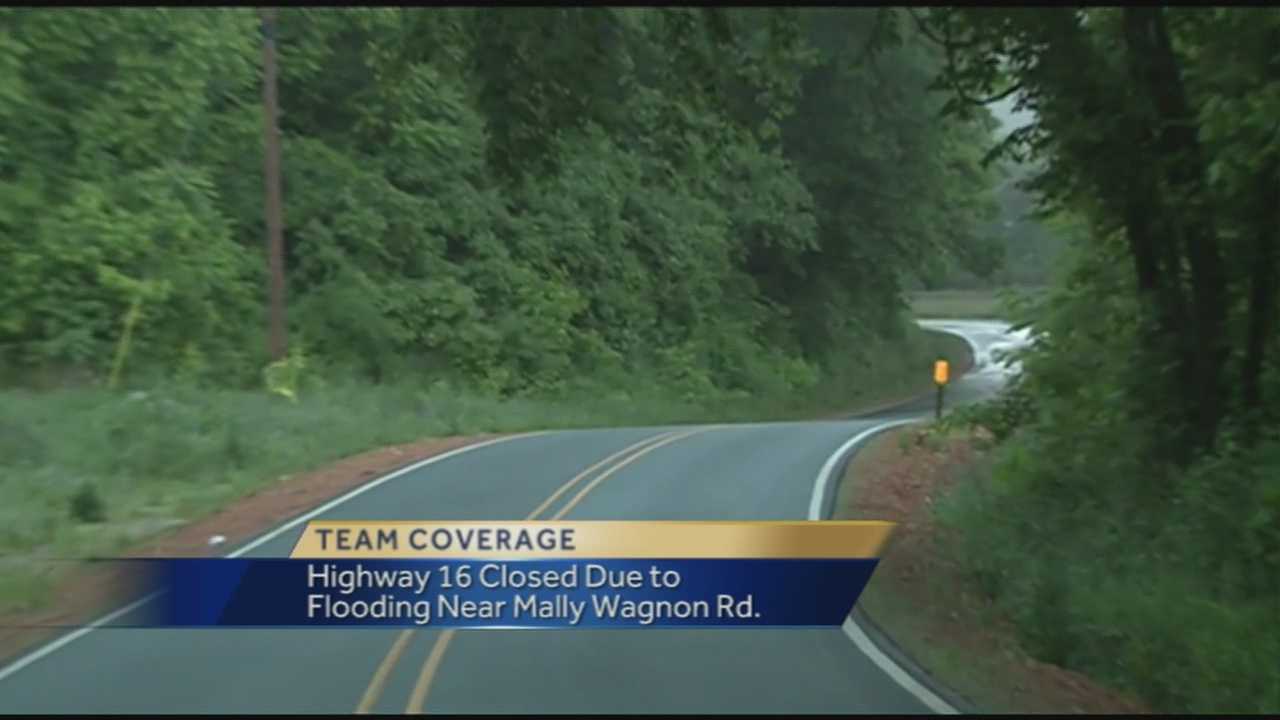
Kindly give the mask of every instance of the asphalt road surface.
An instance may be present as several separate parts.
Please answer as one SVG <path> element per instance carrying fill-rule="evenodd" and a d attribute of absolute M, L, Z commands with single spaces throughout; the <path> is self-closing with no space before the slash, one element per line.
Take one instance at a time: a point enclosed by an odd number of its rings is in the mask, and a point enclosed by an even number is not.
<path fill-rule="evenodd" d="M 129 619 L 126 611 L 96 630 L 75 632 L 0 670 L 0 713 L 277 713 L 424 712 L 553 713 L 926 713 L 943 709 L 846 628 L 789 630 L 397 630 L 375 629 L 277 630 L 142 630 L 109 627 Z M 583 470 L 635 444 L 664 436 L 654 444 L 637 446 L 586 476 L 532 519 L 727 520 L 810 519 L 816 488 L 854 438 L 884 423 L 932 413 L 932 399 L 873 416 L 839 421 L 565 431 L 516 437 L 453 453 L 379 482 L 345 501 L 325 504 L 309 517 L 324 519 L 522 520 Z M 964 335 L 974 345 L 979 365 L 948 388 L 948 403 L 972 402 L 996 390 L 1005 376 L 990 351 L 1024 340 L 997 322 L 941 321 L 925 324 Z M 287 556 L 300 533 L 300 523 L 243 547 L 235 554 L 252 557 Z"/>

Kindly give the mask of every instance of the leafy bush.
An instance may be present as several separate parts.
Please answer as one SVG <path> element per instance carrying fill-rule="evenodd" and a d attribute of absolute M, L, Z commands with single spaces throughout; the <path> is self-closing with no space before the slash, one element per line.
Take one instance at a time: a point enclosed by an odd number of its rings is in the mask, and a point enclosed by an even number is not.
<path fill-rule="evenodd" d="M 1019 377 L 1015 377 L 995 398 L 987 401 L 960 406 L 944 417 L 937 427 L 938 432 L 945 433 L 956 427 L 980 428 L 990 433 L 990 442 L 998 444 L 1009 439 L 1034 420 L 1036 409 L 1035 397 Z"/>
<path fill-rule="evenodd" d="M 70 516 L 78 522 L 87 523 L 98 523 L 106 520 L 105 505 L 98 492 L 96 485 L 91 482 L 83 482 L 79 488 L 69 499 Z"/>

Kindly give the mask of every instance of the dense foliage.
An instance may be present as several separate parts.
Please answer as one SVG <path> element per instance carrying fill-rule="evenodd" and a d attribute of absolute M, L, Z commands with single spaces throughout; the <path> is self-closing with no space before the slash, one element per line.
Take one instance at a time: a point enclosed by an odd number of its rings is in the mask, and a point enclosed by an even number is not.
<path fill-rule="evenodd" d="M 994 273 L 976 273 L 956 264 L 944 265 L 919 277 L 922 289 L 995 289 L 1020 288 L 1040 290 L 1053 283 L 1057 269 L 1068 261 L 1066 252 L 1073 234 L 1073 227 L 1064 227 L 1063 217 L 1038 207 L 1036 194 L 1025 185 L 1037 174 L 1033 165 L 1009 161 L 996 164 L 1000 179 L 993 192 L 999 213 L 988 223 L 980 227 L 979 233 L 996 241 L 1002 261 Z"/>
<path fill-rule="evenodd" d="M 900 288 L 927 265 L 943 263 L 990 273 L 999 257 L 979 230 L 991 214 L 990 177 L 980 163 L 991 120 L 939 121 L 940 99 L 925 88 L 942 60 L 898 14 L 872 10 L 579 9 L 369 9 L 284 9 L 278 21 L 289 313 L 292 346 L 332 373 L 456 380 L 497 392 L 556 391 L 575 378 L 611 379 L 638 372 L 687 394 L 802 388 L 813 384 L 833 358 L 858 360 L 855 349 L 902 332 Z M 0 34 L 0 251 L 0 367 L 59 367 L 106 373 L 130 307 L 140 307 L 127 367 L 225 384 L 258 383 L 265 356 L 260 28 L 249 9 L 104 9 L 75 11 L 4 10 Z"/>
<path fill-rule="evenodd" d="M 1164 712 L 1275 712 L 1280 710 L 1280 633 L 1271 619 L 1280 615 L 1280 330 L 1277 326 L 1280 202 L 1280 15 L 1273 10 L 1139 7 L 1080 10 L 1066 8 L 931 11 L 922 26 L 952 57 L 940 82 L 956 92 L 955 109 L 983 95 L 1009 94 L 1036 113 L 1036 121 L 1004 146 L 1045 166 L 1033 187 L 1077 239 L 1053 293 L 1023 310 L 1039 341 L 1023 358 L 1023 376 L 1008 396 L 983 411 L 980 421 L 997 429 L 1001 441 L 988 483 L 969 486 L 953 517 L 964 531 L 965 555 L 988 589 L 1013 616 L 1036 654 L 1138 692 Z"/>

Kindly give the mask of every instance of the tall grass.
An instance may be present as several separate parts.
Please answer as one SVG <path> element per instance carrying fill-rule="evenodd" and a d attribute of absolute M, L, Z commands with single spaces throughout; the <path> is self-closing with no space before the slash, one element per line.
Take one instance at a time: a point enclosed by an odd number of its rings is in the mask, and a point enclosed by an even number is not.
<path fill-rule="evenodd" d="M 281 477 L 373 448 L 433 437 L 547 429 L 789 419 L 888 400 L 928 388 L 930 363 L 937 352 L 960 352 L 951 336 L 913 330 L 898 340 L 864 350 L 804 393 L 773 392 L 693 399 L 662 391 L 659 381 L 586 379 L 554 396 L 502 398 L 444 384 L 336 382 L 313 377 L 302 384 L 295 401 L 270 392 L 204 388 L 165 381 L 117 392 L 95 387 L 66 387 L 44 391 L 0 390 L 0 610 L 44 603 L 50 587 L 44 560 L 55 557 L 106 556 L 208 513 Z"/>

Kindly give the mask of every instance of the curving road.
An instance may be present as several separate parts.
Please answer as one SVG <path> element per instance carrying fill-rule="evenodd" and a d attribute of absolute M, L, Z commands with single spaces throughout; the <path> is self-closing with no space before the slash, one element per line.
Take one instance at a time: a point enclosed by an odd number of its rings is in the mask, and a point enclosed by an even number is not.
<path fill-rule="evenodd" d="M 627 713 L 925 713 L 950 709 L 876 651 L 850 622 L 843 630 L 679 630 L 467 631 L 356 629 L 310 630 L 147 630 L 111 628 L 112 622 L 128 622 L 126 611 L 93 631 L 78 631 L 0 670 L 0 713 L 348 713 L 352 712 Z M 378 480 L 239 549 L 235 556 L 287 556 L 306 519 L 522 519 L 541 508 L 535 519 L 810 519 L 840 456 L 857 447 L 849 441 L 883 425 L 933 412 L 931 399 L 870 417 L 836 421 L 570 431 L 519 436 L 455 451 Z M 979 365 L 949 388 L 949 402 L 971 402 L 996 390 L 1006 375 L 990 357 L 992 349 L 1024 341 L 999 322 L 939 321 L 922 324 L 965 336 L 974 346 Z M 548 504 L 547 500 L 574 477 L 578 481 Z"/>

